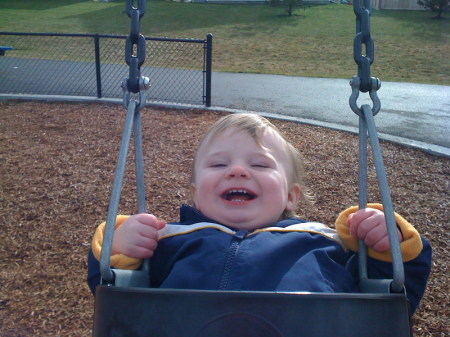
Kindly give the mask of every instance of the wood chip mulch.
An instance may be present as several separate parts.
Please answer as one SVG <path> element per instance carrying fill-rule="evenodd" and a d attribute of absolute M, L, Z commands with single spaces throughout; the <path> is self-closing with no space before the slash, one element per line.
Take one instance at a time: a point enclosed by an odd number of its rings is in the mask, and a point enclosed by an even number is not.
<path fill-rule="evenodd" d="M 92 235 L 97 225 L 105 219 L 125 113 L 124 106 L 107 104 L 33 102 L 27 101 L 0 101 L 0 160 L 1 176 L 0 201 L 0 336 L 14 337 L 43 336 L 91 336 L 94 300 L 86 284 L 86 259 Z M 414 317 L 414 336 L 449 336 L 450 299 L 448 290 L 450 285 L 449 258 L 449 194 L 450 160 L 382 141 L 383 154 L 390 184 L 392 197 L 396 210 L 412 223 L 431 243 L 434 250 L 433 267 L 425 297 Z M 189 176 L 193 153 L 200 136 L 216 120 L 225 113 L 196 110 L 179 110 L 159 108 L 145 108 L 143 112 L 143 121 L 147 203 L 149 211 L 166 220 L 176 220 L 180 203 L 189 203 Z M 317 197 L 313 206 L 300 206 L 299 213 L 311 220 L 332 224 L 338 212 L 351 205 L 357 204 L 357 137 L 351 134 L 289 122 L 273 121 L 304 154 L 308 185 Z M 125 178 L 119 213 L 128 214 L 136 212 L 133 165 L 129 164 Z M 379 201 L 375 175 L 372 167 L 369 176 L 369 200 Z"/>

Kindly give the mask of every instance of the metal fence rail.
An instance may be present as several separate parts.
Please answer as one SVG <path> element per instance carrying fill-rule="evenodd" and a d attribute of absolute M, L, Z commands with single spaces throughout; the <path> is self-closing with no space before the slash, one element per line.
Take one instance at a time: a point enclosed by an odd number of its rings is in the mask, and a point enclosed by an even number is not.
<path fill-rule="evenodd" d="M 8 32 L 0 32 L 0 45 L 14 47 L 0 57 L 0 93 L 10 94 L 59 95 L 105 98 L 122 98 L 123 94 L 120 84 L 122 80 L 128 76 L 128 67 L 124 61 L 125 36 L 117 35 L 83 34 L 14 33 Z M 158 103 L 193 104 L 211 106 L 211 59 L 212 35 L 208 34 L 205 40 L 190 39 L 146 38 L 146 60 L 141 69 L 141 75 L 149 77 L 151 86 L 149 92 L 148 101 Z"/>

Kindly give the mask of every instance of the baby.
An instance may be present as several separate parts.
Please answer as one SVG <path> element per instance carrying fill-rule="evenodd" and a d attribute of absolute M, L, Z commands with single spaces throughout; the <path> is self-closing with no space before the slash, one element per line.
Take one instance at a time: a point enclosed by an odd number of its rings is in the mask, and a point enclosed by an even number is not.
<path fill-rule="evenodd" d="M 299 153 L 268 120 L 254 114 L 233 114 L 222 118 L 210 128 L 199 145 L 195 156 L 192 175 L 193 206 L 181 205 L 179 222 L 167 224 L 149 213 L 118 217 L 112 245 L 111 265 L 115 268 L 138 269 L 143 259 L 151 257 L 151 286 L 165 288 L 271 291 L 358 292 L 357 253 L 357 240 L 362 239 L 369 248 L 368 272 L 370 278 L 393 278 L 385 219 L 381 204 L 371 204 L 365 209 L 350 208 L 341 213 L 336 222 L 337 231 L 319 223 L 306 221 L 295 216 L 295 211 L 300 200 L 306 201 L 308 197 L 303 180 L 302 160 Z M 406 290 L 414 312 L 423 294 L 431 265 L 431 247 L 404 218 L 396 214 L 398 236 L 405 264 Z M 104 228 L 102 223 L 95 233 L 89 260 L 88 282 L 93 292 L 100 281 L 99 261 Z"/>

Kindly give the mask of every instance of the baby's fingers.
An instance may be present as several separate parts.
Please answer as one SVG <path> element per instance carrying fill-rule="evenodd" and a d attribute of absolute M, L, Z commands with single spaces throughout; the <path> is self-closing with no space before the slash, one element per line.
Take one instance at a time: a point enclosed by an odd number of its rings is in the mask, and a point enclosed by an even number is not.
<path fill-rule="evenodd" d="M 113 240 L 113 246 L 115 246 L 114 253 L 120 253 L 133 258 L 147 258 L 152 256 L 154 251 L 157 246 L 157 234 L 152 236 L 145 236 L 140 233 L 136 232 L 137 233 L 126 233 L 129 235 L 125 237 Z M 145 226 L 141 226 L 152 230 L 157 233 L 155 229 Z"/>
<path fill-rule="evenodd" d="M 145 246 L 137 246 L 139 245 L 133 246 L 129 246 L 128 249 L 123 249 L 125 250 L 121 253 L 123 254 L 130 257 L 134 258 L 143 259 L 152 257 L 157 244 L 155 243 L 151 246 L 155 247 L 153 249 Z"/>
<path fill-rule="evenodd" d="M 387 235 L 377 242 L 372 246 L 369 247 L 373 248 L 376 251 L 380 252 L 384 252 L 389 250 L 390 249 L 390 245 L 389 240 Z M 368 246 L 370 245 L 368 244 L 367 244 Z"/>
<path fill-rule="evenodd" d="M 384 224 L 384 213 L 380 211 L 373 209 L 361 209 L 354 213 L 350 214 L 347 220 L 347 223 L 349 227 L 350 233 L 353 237 L 361 239 L 365 238 L 368 232 L 377 226 Z"/>
<path fill-rule="evenodd" d="M 142 213 L 137 215 L 137 220 L 141 223 L 145 225 L 150 226 L 156 229 L 157 230 L 164 228 L 165 224 L 165 222 L 161 220 L 158 220 L 154 215 L 145 213 Z"/>
<path fill-rule="evenodd" d="M 366 243 L 367 245 L 377 251 L 382 252 L 386 251 L 390 249 L 390 243 L 388 235 L 386 230 L 386 234 L 377 241 L 371 245 L 370 245 Z M 397 228 L 397 234 L 398 240 L 401 244 L 403 238 L 401 233 Z"/>
<path fill-rule="evenodd" d="M 389 249 L 389 242 L 387 234 L 386 227 L 382 224 L 380 224 L 374 227 L 373 227 L 366 233 L 364 237 L 361 237 L 364 241 L 367 246 L 373 248 L 373 249 L 382 252 L 380 251 L 385 251 Z"/>

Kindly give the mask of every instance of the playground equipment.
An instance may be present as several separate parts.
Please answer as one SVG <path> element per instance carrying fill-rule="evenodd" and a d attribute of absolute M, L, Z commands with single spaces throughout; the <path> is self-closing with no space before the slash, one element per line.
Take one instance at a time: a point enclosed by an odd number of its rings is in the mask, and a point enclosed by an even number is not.
<path fill-rule="evenodd" d="M 380 192 L 386 216 L 393 263 L 393 279 L 369 279 L 367 273 L 367 255 L 364 243 L 359 243 L 359 263 L 360 293 L 323 293 L 228 291 L 213 291 L 149 288 L 150 267 L 147 259 L 140 270 L 120 270 L 110 268 L 111 246 L 130 140 L 134 132 L 135 163 L 138 206 L 138 213 L 146 212 L 144 184 L 141 122 L 140 111 L 145 104 L 149 80 L 140 75 L 140 67 L 145 59 L 145 40 L 139 31 L 140 18 L 145 14 L 145 0 L 138 0 L 138 7 L 134 7 L 132 0 L 126 2 L 126 11 L 131 20 L 131 32 L 126 42 L 125 58 L 129 68 L 129 77 L 121 83 L 124 93 L 123 103 L 127 110 L 107 218 L 100 264 L 102 283 L 96 290 L 94 326 L 93 335 L 97 337 L 127 336 L 214 337 L 237 336 L 253 337 L 336 336 L 391 336 L 402 337 L 411 336 L 408 300 L 404 292 L 404 272 L 393 208 L 374 121 L 374 117 L 381 108 L 377 93 L 381 83 L 370 75 L 370 66 L 374 59 L 374 43 L 370 33 L 370 0 L 354 1 L 353 6 L 356 17 L 357 34 L 354 40 L 354 58 L 358 66 L 358 76 L 354 76 L 351 82 L 352 92 L 350 99 L 350 107 L 359 117 L 359 208 L 365 208 L 367 204 L 367 144 L 370 139 Z M 374 106 L 365 105 L 358 107 L 357 100 L 360 92 L 368 92 Z M 364 48 L 367 55 L 361 54 Z"/>

